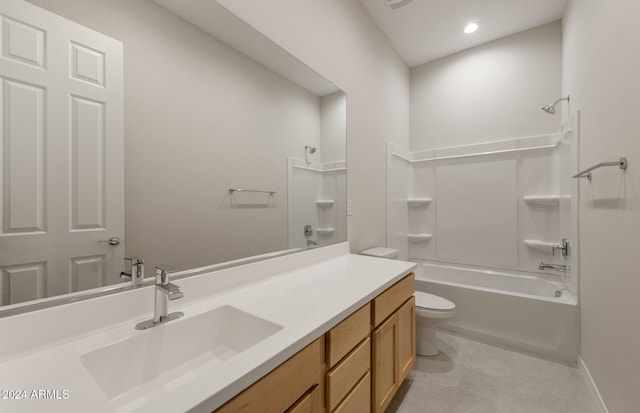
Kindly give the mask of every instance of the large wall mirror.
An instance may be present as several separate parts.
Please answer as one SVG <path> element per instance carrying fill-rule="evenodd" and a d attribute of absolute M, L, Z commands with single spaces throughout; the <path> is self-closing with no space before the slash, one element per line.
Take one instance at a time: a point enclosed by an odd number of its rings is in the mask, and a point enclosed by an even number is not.
<path fill-rule="evenodd" d="M 6 311 L 64 295 L 125 288 L 119 272 L 128 270 L 124 257 L 143 257 L 147 276 L 160 264 L 182 270 L 254 257 L 293 252 L 346 240 L 346 95 L 212 0 L 2 0 L 1 76 L 0 214 L 0 303 Z"/>

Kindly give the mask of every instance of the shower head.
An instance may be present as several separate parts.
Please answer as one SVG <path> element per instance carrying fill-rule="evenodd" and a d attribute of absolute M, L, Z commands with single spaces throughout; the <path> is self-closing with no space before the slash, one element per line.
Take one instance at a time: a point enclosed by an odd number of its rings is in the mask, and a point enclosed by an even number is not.
<path fill-rule="evenodd" d="M 305 146 L 305 150 L 306 150 L 311 154 L 315 153 L 316 149 L 315 147 L 307 146 Z"/>
<path fill-rule="evenodd" d="M 540 108 L 542 109 L 542 110 L 548 113 L 554 115 L 556 111 L 555 110 L 555 106 L 553 105 L 546 105 Z"/>
<path fill-rule="evenodd" d="M 564 100 L 565 100 L 569 101 L 569 96 L 565 97 L 563 97 L 556 100 L 553 104 L 549 105 L 542 106 L 541 109 L 547 113 L 554 115 L 556 112 L 555 106 L 560 102 Z"/>

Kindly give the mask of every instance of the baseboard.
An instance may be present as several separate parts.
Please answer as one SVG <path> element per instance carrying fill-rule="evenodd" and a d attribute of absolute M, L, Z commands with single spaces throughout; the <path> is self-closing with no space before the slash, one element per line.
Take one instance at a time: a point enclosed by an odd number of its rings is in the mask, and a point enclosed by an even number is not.
<path fill-rule="evenodd" d="M 580 355 L 578 358 L 578 366 L 585 379 L 589 386 L 589 390 L 593 398 L 597 403 L 596 407 L 600 413 L 609 413 L 609 412 L 602 398 L 584 361 Z"/>

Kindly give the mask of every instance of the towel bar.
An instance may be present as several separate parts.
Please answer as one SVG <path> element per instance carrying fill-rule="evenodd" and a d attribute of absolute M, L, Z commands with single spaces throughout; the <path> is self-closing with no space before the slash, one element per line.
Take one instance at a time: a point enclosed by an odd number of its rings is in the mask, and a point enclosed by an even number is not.
<path fill-rule="evenodd" d="M 592 176 L 590 172 L 598 168 L 608 166 L 619 166 L 620 170 L 624 170 L 627 168 L 628 164 L 627 158 L 623 156 L 618 161 L 610 162 L 602 162 L 588 168 L 584 170 L 573 176 L 573 178 L 582 178 L 586 177 L 589 180 L 591 180 Z"/>
<path fill-rule="evenodd" d="M 244 192 L 263 193 L 267 193 L 272 196 L 273 195 L 277 192 L 275 191 L 271 191 L 257 190 L 247 189 L 233 188 L 229 188 L 229 194 L 233 194 L 235 192 Z"/>

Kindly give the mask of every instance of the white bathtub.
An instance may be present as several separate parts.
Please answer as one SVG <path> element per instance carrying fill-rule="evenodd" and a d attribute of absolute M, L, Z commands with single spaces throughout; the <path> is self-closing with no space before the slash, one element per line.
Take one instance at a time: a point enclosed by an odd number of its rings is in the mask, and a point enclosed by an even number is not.
<path fill-rule="evenodd" d="M 453 301 L 456 305 L 456 316 L 440 328 L 447 330 L 570 363 L 575 363 L 578 355 L 579 325 L 579 315 L 576 301 L 561 282 L 529 275 L 509 273 L 491 270 L 437 264 L 419 261 L 416 271 L 416 290 L 432 293 Z M 556 291 L 561 291 L 561 297 L 555 297 Z"/>

